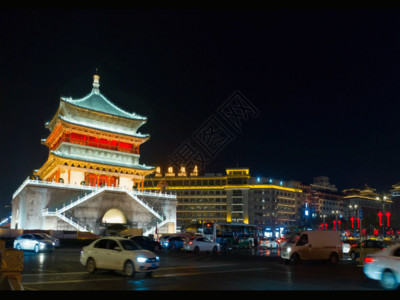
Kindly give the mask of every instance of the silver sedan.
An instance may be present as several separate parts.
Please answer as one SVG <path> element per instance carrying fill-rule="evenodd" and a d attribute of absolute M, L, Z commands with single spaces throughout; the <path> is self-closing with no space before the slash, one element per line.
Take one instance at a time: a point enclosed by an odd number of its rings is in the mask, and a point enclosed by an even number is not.
<path fill-rule="evenodd" d="M 379 281 L 381 286 L 385 289 L 393 290 L 398 288 L 400 283 L 400 244 L 396 244 L 382 251 L 369 255 L 364 258 L 363 271 L 366 276 L 371 279 Z"/>
<path fill-rule="evenodd" d="M 28 234 L 23 234 L 17 237 L 14 241 L 13 246 L 15 249 L 22 250 L 32 250 L 37 253 L 41 251 L 50 251 L 54 250 L 54 247 L 51 241 L 47 239 L 41 235 L 33 233 L 26 233 Z"/>

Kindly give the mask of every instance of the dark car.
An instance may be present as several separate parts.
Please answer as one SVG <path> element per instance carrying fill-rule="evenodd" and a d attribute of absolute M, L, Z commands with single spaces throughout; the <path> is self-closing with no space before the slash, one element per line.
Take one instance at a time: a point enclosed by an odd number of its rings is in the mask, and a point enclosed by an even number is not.
<path fill-rule="evenodd" d="M 354 260 L 360 257 L 361 250 L 362 251 L 364 256 L 366 255 L 375 253 L 383 250 L 387 248 L 388 248 L 388 246 L 385 242 L 377 240 L 364 240 L 355 245 L 352 245 L 349 252 L 350 257 Z"/>
<path fill-rule="evenodd" d="M 169 249 L 175 250 L 182 249 L 184 245 L 185 239 L 185 238 L 178 236 L 172 236 L 168 238 L 163 242 L 163 247 Z"/>
<path fill-rule="evenodd" d="M 155 241 L 152 239 L 148 237 L 144 236 L 128 236 L 125 238 L 128 238 L 132 240 L 137 243 L 140 247 L 146 250 L 157 252 L 161 250 L 162 248 L 161 244 L 157 241 Z"/>

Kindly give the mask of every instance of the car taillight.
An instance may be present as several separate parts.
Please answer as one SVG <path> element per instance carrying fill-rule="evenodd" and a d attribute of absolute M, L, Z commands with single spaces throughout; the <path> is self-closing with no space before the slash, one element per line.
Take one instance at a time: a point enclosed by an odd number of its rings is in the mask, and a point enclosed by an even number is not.
<path fill-rule="evenodd" d="M 189 241 L 188 244 L 191 245 L 194 243 L 191 241 Z"/>
<path fill-rule="evenodd" d="M 374 258 L 372 257 L 365 257 L 364 259 L 364 263 L 372 263 L 374 260 Z"/>

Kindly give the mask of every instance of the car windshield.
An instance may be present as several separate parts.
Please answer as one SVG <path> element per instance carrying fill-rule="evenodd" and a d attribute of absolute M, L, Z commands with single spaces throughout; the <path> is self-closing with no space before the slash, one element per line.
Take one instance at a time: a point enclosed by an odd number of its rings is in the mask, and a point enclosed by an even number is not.
<path fill-rule="evenodd" d="M 290 236 L 286 238 L 286 241 L 289 243 L 296 243 L 298 241 L 299 237 L 298 235 L 292 235 L 294 236 Z"/>
<path fill-rule="evenodd" d="M 138 244 L 131 240 L 121 240 L 120 242 L 123 249 L 128 251 L 137 250 L 142 250 L 142 249 Z"/>
<path fill-rule="evenodd" d="M 38 234 L 33 234 L 34 238 L 38 240 L 42 240 L 46 238 Z"/>

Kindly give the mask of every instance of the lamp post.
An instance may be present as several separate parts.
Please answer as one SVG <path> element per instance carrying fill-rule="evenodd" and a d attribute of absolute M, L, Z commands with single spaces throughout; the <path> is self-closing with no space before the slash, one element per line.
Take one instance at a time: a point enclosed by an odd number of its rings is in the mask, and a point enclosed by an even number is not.
<path fill-rule="evenodd" d="M 352 230 L 353 228 L 355 233 L 357 230 L 358 229 L 354 229 L 354 220 L 357 220 L 358 222 L 358 228 L 359 226 L 359 220 L 357 215 L 358 215 L 357 207 L 358 208 L 357 204 L 353 205 L 355 206 L 349 205 L 349 210 L 351 215 L 350 219 L 352 224 Z M 353 208 L 354 209 L 356 213 L 356 217 L 355 219 L 352 215 Z"/>
<path fill-rule="evenodd" d="M 339 228 L 340 231 L 340 220 L 338 220 L 338 216 L 340 212 L 337 209 L 336 211 L 332 211 L 332 214 L 336 215 L 335 216 L 335 220 L 333 220 L 333 225 L 335 231 L 336 229 L 336 224 L 338 224 Z"/>
<path fill-rule="evenodd" d="M 327 216 L 328 215 L 324 214 L 319 216 L 322 218 L 321 229 L 322 230 L 324 230 L 325 219 Z"/>
<path fill-rule="evenodd" d="M 377 200 L 381 200 L 382 201 L 381 205 L 382 209 L 382 211 L 379 211 L 378 214 L 380 225 L 382 228 L 382 233 L 383 237 L 386 237 L 386 233 L 385 222 L 382 222 L 381 218 L 384 214 L 385 215 L 388 217 L 386 213 L 385 212 L 385 201 L 387 198 L 387 196 L 383 193 L 382 192 L 381 197 L 376 197 Z"/>

